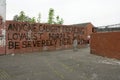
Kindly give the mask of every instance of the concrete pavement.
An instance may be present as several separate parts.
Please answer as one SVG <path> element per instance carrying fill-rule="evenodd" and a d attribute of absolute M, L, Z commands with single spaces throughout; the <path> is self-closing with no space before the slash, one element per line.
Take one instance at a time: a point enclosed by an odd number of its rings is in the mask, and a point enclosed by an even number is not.
<path fill-rule="evenodd" d="M 89 52 L 89 48 L 81 48 L 83 49 L 78 49 L 78 51 L 68 50 L 58 51 L 40 52 L 22 54 L 8 55 L 0 56 L 0 80 L 120 80 L 120 62 L 119 60 L 111 59 L 106 58 L 90 54 Z"/>

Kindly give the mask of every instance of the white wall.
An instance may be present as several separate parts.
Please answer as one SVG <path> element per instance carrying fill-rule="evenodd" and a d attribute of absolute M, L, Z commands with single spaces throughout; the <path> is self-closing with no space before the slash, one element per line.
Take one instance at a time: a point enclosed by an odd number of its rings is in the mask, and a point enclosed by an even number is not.
<path fill-rule="evenodd" d="M 6 0 L 0 0 L 0 14 L 3 18 L 4 23 L 6 19 Z"/>
<path fill-rule="evenodd" d="M 3 20 L 4 23 L 6 19 L 6 0 L 0 0 L 0 16 L 2 16 Z M 0 34 L 1 35 L 3 36 L 0 36 L 0 47 L 2 47 L 6 45 L 5 36 L 5 28 L 4 30 L 5 26 L 2 26 L 2 29 L 0 26 L 0 32 L 1 30 L 2 34 Z"/>

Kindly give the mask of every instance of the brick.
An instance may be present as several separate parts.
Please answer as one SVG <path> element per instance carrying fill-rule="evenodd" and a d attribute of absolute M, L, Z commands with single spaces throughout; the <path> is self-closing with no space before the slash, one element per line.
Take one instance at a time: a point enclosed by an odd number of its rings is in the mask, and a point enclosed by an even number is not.
<path fill-rule="evenodd" d="M 65 25 L 49 24 L 37 24 L 39 23 L 34 24 L 30 24 L 26 22 L 19 22 L 11 21 L 7 21 L 6 24 L 6 31 L 7 29 L 6 36 L 6 40 L 7 46 L 6 52 L 9 53 L 23 53 L 28 52 L 26 53 L 33 52 L 51 50 L 55 50 L 68 49 L 72 48 L 72 44 L 74 36 L 75 34 L 77 37 L 77 39 L 82 40 L 80 39 L 87 40 L 87 35 L 89 35 L 93 32 L 91 31 L 93 26 L 92 24 L 88 24 L 87 27 L 89 28 L 82 28 L 78 26 L 78 27 L 71 25 Z M 82 35 L 81 36 L 80 31 L 82 31 L 82 30 L 86 32 Z M 80 46 L 84 44 L 86 44 L 88 43 L 84 41 L 84 43 L 78 45 Z M 7 47 L 13 47 L 11 49 Z M 7 44 L 10 42 L 10 45 Z"/>
<path fill-rule="evenodd" d="M 104 33 L 96 33 L 91 35 L 91 41 L 90 42 L 91 46 L 90 44 L 91 53 L 94 54 L 103 56 L 113 58 L 120 59 L 120 35 L 119 37 L 120 33 L 120 32 L 108 32 Z"/>

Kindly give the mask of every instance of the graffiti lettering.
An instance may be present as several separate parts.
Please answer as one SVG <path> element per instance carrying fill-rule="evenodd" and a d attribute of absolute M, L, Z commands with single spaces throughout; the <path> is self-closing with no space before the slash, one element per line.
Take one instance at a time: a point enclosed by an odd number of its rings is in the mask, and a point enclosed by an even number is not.
<path fill-rule="evenodd" d="M 60 26 L 56 26 L 58 27 L 52 25 L 51 27 L 51 25 L 43 24 L 31 24 L 27 23 L 19 24 L 21 23 L 17 23 L 15 24 L 9 24 L 7 29 L 9 30 L 7 31 L 17 31 L 18 32 L 23 31 L 27 31 L 31 30 L 33 32 L 60 32 Z"/>
<path fill-rule="evenodd" d="M 32 39 L 33 40 L 37 40 L 38 38 L 41 39 L 42 33 L 31 33 L 31 39 L 28 35 L 28 33 L 14 33 L 12 34 L 8 33 L 8 40 L 28 40 Z M 38 36 L 40 37 L 37 37 Z"/>
<path fill-rule="evenodd" d="M 71 39 L 63 38 L 65 39 L 61 40 L 63 45 L 71 45 L 72 44 L 72 40 Z"/>
<path fill-rule="evenodd" d="M 82 39 L 81 35 L 84 35 L 81 33 L 83 30 L 83 29 L 79 27 L 68 26 L 64 25 L 63 26 L 59 25 L 42 24 L 38 24 L 22 23 L 17 22 L 13 23 L 9 23 L 9 25 L 7 25 L 7 37 L 8 43 L 7 41 L 8 47 L 8 49 L 13 49 L 30 48 L 34 48 L 48 46 L 48 47 L 51 46 L 56 46 L 54 47 L 65 45 L 71 45 L 72 47 L 73 42 L 73 38 L 76 37 L 77 37 L 78 41 L 78 45 L 79 43 L 80 45 L 85 43 L 84 39 Z"/>
<path fill-rule="evenodd" d="M 20 49 L 20 42 L 16 42 L 15 40 L 15 42 L 9 41 L 8 44 L 8 49 Z"/>
<path fill-rule="evenodd" d="M 55 39 L 53 40 L 57 39 L 61 39 L 65 38 L 70 39 L 70 35 L 68 33 L 64 34 L 66 33 L 49 33 L 49 39 Z"/>

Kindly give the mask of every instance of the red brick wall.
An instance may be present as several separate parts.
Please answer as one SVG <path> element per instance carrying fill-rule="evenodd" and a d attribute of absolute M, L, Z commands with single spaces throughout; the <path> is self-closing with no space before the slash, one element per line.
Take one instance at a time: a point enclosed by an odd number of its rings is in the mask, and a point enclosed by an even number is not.
<path fill-rule="evenodd" d="M 120 32 L 108 32 L 106 33 L 95 33 L 91 35 L 91 39 L 90 44 L 91 42 L 90 47 L 91 53 L 94 54 L 103 56 L 113 58 L 120 59 Z"/>
<path fill-rule="evenodd" d="M 86 44 L 83 38 L 84 36 L 81 32 L 84 28 L 67 25 L 58 25 L 42 24 L 33 24 L 22 22 L 7 21 L 6 24 L 6 31 L 7 29 L 6 36 L 6 50 L 7 54 L 14 53 L 19 53 L 40 51 L 47 50 L 55 50 L 68 49 L 72 48 L 73 40 L 74 35 L 76 37 L 77 37 L 78 42 L 79 46 L 80 47 Z"/>
<path fill-rule="evenodd" d="M 90 37 L 87 36 L 92 36 L 90 35 L 94 32 L 92 31 L 94 27 L 93 26 L 91 23 L 87 25 L 86 25 L 85 29 L 86 27 L 85 32 L 85 39 L 89 44 Z"/>
<path fill-rule="evenodd" d="M 87 32 L 86 35 L 87 36 L 92 34 L 94 32 L 92 31 L 94 27 L 93 26 L 91 23 L 87 25 L 86 28 L 87 28 L 86 31 Z"/>

